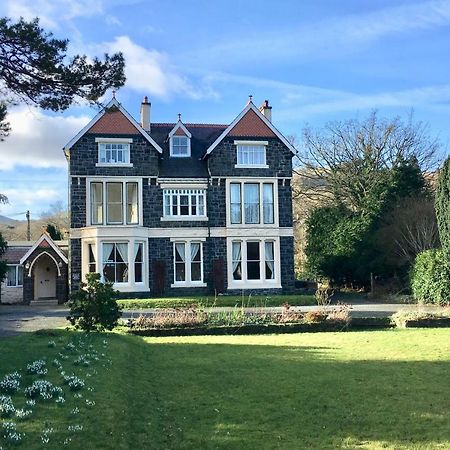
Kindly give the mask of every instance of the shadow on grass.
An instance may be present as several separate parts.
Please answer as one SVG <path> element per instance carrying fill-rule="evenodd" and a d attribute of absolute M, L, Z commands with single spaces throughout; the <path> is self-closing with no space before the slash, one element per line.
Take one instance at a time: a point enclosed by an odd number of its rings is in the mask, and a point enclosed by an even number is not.
<path fill-rule="evenodd" d="M 334 349 L 326 345 L 304 346 L 246 345 L 244 340 L 238 345 L 208 343 L 207 339 L 197 343 L 169 343 L 109 333 L 112 367 L 99 370 L 94 380 L 96 408 L 83 412 L 80 418 L 85 427 L 81 440 L 87 448 L 118 449 L 140 448 L 165 449 L 229 449 L 376 448 L 434 448 L 439 444 L 450 445 L 450 413 L 448 408 L 450 361 L 338 360 Z M 29 357 L 40 357 L 46 349 L 46 336 L 30 336 L 1 341 L 6 346 L 4 355 L 15 360 L 7 360 L 8 369 L 28 361 Z M 44 415 L 46 421 L 53 416 L 58 427 L 74 422 L 52 405 Z M 69 332 L 59 332 L 67 339 L 74 335 Z M 31 436 L 40 428 L 33 425 L 30 429 Z M 29 440 L 38 442 L 38 437 Z"/>

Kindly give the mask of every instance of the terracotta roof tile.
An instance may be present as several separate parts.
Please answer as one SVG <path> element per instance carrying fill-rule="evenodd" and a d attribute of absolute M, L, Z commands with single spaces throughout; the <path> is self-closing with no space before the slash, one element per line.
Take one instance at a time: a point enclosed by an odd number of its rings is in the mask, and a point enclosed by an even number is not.
<path fill-rule="evenodd" d="M 106 134 L 139 134 L 139 132 L 135 126 L 129 121 L 121 111 L 117 110 L 109 111 L 107 110 L 103 116 L 88 130 L 89 133 Z"/>
<path fill-rule="evenodd" d="M 231 130 L 228 134 L 228 136 L 243 137 L 276 137 L 275 133 L 261 120 L 253 110 L 249 110 Z"/>

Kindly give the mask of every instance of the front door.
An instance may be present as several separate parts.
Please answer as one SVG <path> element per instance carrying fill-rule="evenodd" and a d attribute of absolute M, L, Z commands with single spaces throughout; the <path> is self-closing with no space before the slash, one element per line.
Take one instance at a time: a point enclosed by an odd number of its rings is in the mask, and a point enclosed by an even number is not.
<path fill-rule="evenodd" d="M 55 263 L 51 258 L 46 255 L 41 256 L 36 264 L 35 275 L 35 287 L 36 299 L 45 298 L 56 298 L 56 283 L 57 271 Z"/>

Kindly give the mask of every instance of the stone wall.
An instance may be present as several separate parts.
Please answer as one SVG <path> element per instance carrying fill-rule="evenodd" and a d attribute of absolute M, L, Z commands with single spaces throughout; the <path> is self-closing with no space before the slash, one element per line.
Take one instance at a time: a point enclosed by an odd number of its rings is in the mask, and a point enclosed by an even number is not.
<path fill-rule="evenodd" d="M 23 286 L 17 287 L 7 286 L 6 282 L 1 282 L 1 293 L 0 304 L 15 304 L 23 302 Z"/>

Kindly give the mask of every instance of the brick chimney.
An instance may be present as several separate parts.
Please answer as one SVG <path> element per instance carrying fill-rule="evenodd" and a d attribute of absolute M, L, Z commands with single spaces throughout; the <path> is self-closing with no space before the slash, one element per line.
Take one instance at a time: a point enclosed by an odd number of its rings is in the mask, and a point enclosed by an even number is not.
<path fill-rule="evenodd" d="M 150 120 L 151 104 L 148 100 L 148 96 L 145 96 L 141 104 L 140 113 L 140 124 L 142 128 L 146 131 L 150 132 L 151 130 Z"/>
<path fill-rule="evenodd" d="M 267 100 L 265 100 L 261 106 L 259 108 L 260 112 L 271 122 L 272 120 L 272 108 L 273 107 L 269 106 L 269 101 Z"/>

